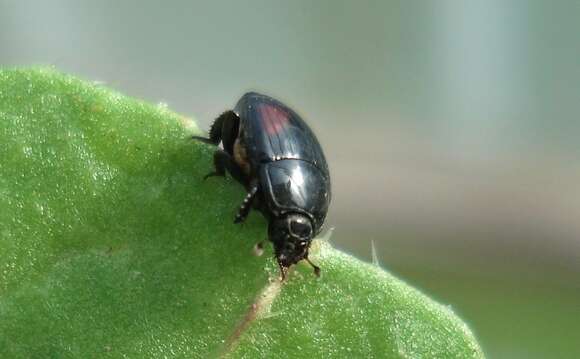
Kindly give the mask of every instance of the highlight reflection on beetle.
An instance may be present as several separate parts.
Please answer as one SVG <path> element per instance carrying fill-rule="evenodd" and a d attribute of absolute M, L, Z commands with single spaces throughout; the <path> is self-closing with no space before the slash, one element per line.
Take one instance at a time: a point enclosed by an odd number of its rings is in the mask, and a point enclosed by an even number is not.
<path fill-rule="evenodd" d="M 244 221 L 252 208 L 261 212 L 268 221 L 268 238 L 273 244 L 276 258 L 284 280 L 288 267 L 305 259 L 314 269 L 315 274 L 319 275 L 320 269 L 308 259 L 308 252 L 313 239 L 320 232 L 327 213 L 331 198 L 331 186 L 328 166 L 320 144 L 309 126 L 291 109 L 273 98 L 253 92 L 244 94 L 233 110 L 226 111 L 215 120 L 210 129 L 208 137 L 193 136 L 198 140 L 215 145 L 223 144 L 223 150 L 218 148 L 214 153 L 214 170 L 204 177 L 225 176 L 226 171 L 247 189 L 247 194 L 234 219 L 235 224 Z"/>

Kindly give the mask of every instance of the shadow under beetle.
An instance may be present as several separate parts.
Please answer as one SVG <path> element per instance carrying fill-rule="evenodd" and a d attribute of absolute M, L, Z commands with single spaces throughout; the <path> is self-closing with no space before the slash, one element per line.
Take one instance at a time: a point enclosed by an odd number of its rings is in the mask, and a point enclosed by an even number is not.
<path fill-rule="evenodd" d="M 260 211 L 268 221 L 268 238 L 273 244 L 276 258 L 284 280 L 288 267 L 305 259 L 314 269 L 316 275 L 320 275 L 320 268 L 312 263 L 308 258 L 308 252 L 313 238 L 321 231 L 331 199 L 331 188 L 329 172 L 326 160 L 317 138 L 307 124 L 292 109 L 272 98 L 252 91 L 243 95 L 233 110 L 224 112 L 213 123 L 209 132 L 209 138 L 196 136 L 192 138 L 215 145 L 222 144 L 223 149 L 217 149 L 214 154 L 214 171 L 205 176 L 205 179 L 212 176 L 225 176 L 226 171 L 247 189 L 247 194 L 234 219 L 234 223 L 239 223 L 244 221 L 252 208 Z"/>

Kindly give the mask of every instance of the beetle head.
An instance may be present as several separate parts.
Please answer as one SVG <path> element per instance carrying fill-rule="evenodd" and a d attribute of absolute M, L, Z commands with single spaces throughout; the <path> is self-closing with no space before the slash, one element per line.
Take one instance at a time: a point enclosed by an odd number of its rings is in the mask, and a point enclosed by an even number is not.
<path fill-rule="evenodd" d="M 273 242 L 276 258 L 281 268 L 287 268 L 303 259 L 307 259 L 309 249 L 314 233 L 311 221 L 308 217 L 302 214 L 292 213 L 271 221 L 269 227 L 269 239 Z"/>

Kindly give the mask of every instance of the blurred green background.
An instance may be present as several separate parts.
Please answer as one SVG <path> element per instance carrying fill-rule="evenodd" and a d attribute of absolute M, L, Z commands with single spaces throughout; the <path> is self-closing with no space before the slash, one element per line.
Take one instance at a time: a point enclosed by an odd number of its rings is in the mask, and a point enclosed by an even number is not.
<path fill-rule="evenodd" d="M 278 97 L 302 114 L 315 130 L 326 151 L 333 178 L 333 202 L 327 226 L 336 227 L 332 240 L 336 246 L 370 261 L 372 241 L 382 266 L 454 309 L 470 324 L 490 358 L 580 358 L 580 2 L 568 1 L 317 1 L 173 1 L 168 3 L 137 1 L 0 1 L 0 66 L 53 65 L 60 70 L 104 83 L 124 93 L 156 103 L 163 102 L 176 111 L 195 118 L 206 129 L 217 114 L 232 107 L 243 92 L 254 89 Z"/>

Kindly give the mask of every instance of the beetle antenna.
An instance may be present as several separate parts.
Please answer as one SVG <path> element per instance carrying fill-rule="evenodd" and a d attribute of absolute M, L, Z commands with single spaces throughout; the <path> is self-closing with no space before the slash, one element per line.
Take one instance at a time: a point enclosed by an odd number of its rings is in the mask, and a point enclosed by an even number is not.
<path fill-rule="evenodd" d="M 284 282 L 286 280 L 287 268 L 285 267 L 278 261 L 279 269 L 280 267 L 281 278 L 281 282 Z"/>
<path fill-rule="evenodd" d="M 319 267 L 313 263 L 312 263 L 308 257 L 306 257 L 305 260 L 313 267 L 314 273 L 317 277 L 320 277 L 320 271 L 321 273 L 320 267 Z"/>

